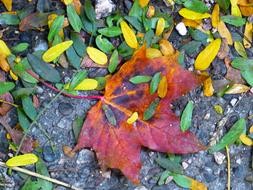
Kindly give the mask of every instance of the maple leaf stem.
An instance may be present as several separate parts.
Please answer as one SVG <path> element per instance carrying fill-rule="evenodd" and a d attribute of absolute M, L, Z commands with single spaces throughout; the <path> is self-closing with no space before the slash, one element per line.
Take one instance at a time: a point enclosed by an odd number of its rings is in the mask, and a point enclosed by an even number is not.
<path fill-rule="evenodd" d="M 87 95 L 89 96 L 83 95 L 74 95 L 63 92 L 62 93 L 63 95 L 71 98 L 78 99 L 95 99 L 100 100 L 104 97 L 103 96 L 95 95 Z M 35 72 L 34 74 L 31 70 L 26 70 L 29 74 L 40 82 L 47 87 L 55 91 L 56 92 L 60 92 L 62 91 L 56 88 L 50 84 L 46 82 L 37 76 L 36 76 Z"/>

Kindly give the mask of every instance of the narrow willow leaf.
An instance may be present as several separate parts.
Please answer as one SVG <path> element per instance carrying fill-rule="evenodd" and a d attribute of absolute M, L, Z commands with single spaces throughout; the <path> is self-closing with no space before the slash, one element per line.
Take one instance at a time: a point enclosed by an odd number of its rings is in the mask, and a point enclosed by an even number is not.
<path fill-rule="evenodd" d="M 15 86 L 16 85 L 12 82 L 4 82 L 0 81 L 0 95 L 4 94 L 8 92 L 14 88 Z"/>
<path fill-rule="evenodd" d="M 85 13 L 88 19 L 93 23 L 96 21 L 96 14 L 93 6 L 90 0 L 86 0 L 84 6 Z"/>
<path fill-rule="evenodd" d="M 102 34 L 103 36 L 110 37 L 116 37 L 122 34 L 120 27 L 114 26 L 110 26 L 112 27 L 103 28 L 98 30 L 98 33 Z"/>
<path fill-rule="evenodd" d="M 68 40 L 70 41 L 66 41 L 58 44 L 50 48 L 44 53 L 42 57 L 45 62 L 50 62 L 54 60 L 58 57 L 71 46 L 72 46 L 73 42 L 72 40 Z"/>
<path fill-rule="evenodd" d="M 71 81 L 70 83 L 69 90 L 72 90 L 79 84 L 88 76 L 88 72 L 86 70 L 82 70 L 84 71 L 81 71 L 76 74 L 75 75 Z"/>
<path fill-rule="evenodd" d="M 238 27 L 242 26 L 246 23 L 246 19 L 244 18 L 242 18 L 237 16 L 227 15 L 225 16 L 221 16 L 221 21 L 222 19 L 225 23 Z"/>
<path fill-rule="evenodd" d="M 247 58 L 247 54 L 245 49 L 241 42 L 237 41 L 234 42 L 234 47 L 238 54 L 244 58 Z"/>
<path fill-rule="evenodd" d="M 105 53 L 109 54 L 110 53 L 113 51 L 114 47 L 112 43 L 107 39 L 106 38 L 102 38 L 102 35 L 99 35 L 96 37 L 96 41 L 95 39 L 97 47 Z"/>
<path fill-rule="evenodd" d="M 132 124 L 137 121 L 138 117 L 138 112 L 134 112 L 127 120 L 128 125 L 129 124 Z"/>
<path fill-rule="evenodd" d="M 70 24 L 74 30 L 74 31 L 79 33 L 81 30 L 81 29 L 83 26 L 82 22 L 78 14 L 77 14 L 75 9 L 73 5 L 71 4 L 69 5 L 67 5 L 67 13 L 68 19 L 70 23 Z"/>
<path fill-rule="evenodd" d="M 18 118 L 18 120 L 20 125 L 23 130 L 24 131 L 26 132 L 30 126 L 31 124 L 29 120 L 23 111 L 23 109 L 22 111 L 19 107 L 17 110 Z M 24 97 L 26 97 L 25 95 Z"/>
<path fill-rule="evenodd" d="M 69 47 L 66 51 L 67 58 L 71 66 L 72 66 L 76 69 L 79 69 L 81 64 L 81 59 L 76 52 L 73 46 Z"/>
<path fill-rule="evenodd" d="M 206 13 L 200 13 L 190 10 L 186 8 L 182 8 L 179 12 L 180 15 L 185 18 L 193 20 L 199 20 L 207 18 L 211 17 L 210 16 L 210 14 Z"/>
<path fill-rule="evenodd" d="M 219 4 L 215 4 L 212 14 L 211 18 L 212 24 L 212 25 L 215 29 L 217 27 L 220 20 L 219 12 L 220 12 Z"/>
<path fill-rule="evenodd" d="M 27 43 L 20 43 L 15 46 L 10 49 L 15 53 L 19 53 L 24 51 L 27 50 L 28 46 L 29 48 L 29 44 Z"/>
<path fill-rule="evenodd" d="M 134 49 L 135 49 L 139 46 L 138 45 L 137 39 L 134 32 L 125 21 L 121 21 L 120 23 L 122 34 L 123 32 L 123 36 L 128 46 Z"/>
<path fill-rule="evenodd" d="M 152 78 L 150 85 L 150 93 L 151 95 L 155 93 L 161 80 L 161 72 L 159 72 L 155 73 L 155 74 Z"/>
<path fill-rule="evenodd" d="M 143 120 L 146 120 L 144 121 L 151 119 L 154 115 L 157 107 L 158 107 L 160 99 L 159 101 L 159 98 L 156 98 L 149 106 L 145 111 L 144 113 Z"/>
<path fill-rule="evenodd" d="M 194 107 L 194 105 L 192 101 L 189 101 L 184 110 L 182 113 L 181 117 L 180 126 L 181 130 L 184 132 L 189 129 L 189 128 L 191 125 L 192 119 L 192 115 Z"/>
<path fill-rule="evenodd" d="M 107 119 L 111 125 L 116 126 L 117 124 L 117 122 L 114 114 L 110 107 L 107 105 L 103 105 L 102 108 Z"/>
<path fill-rule="evenodd" d="M 213 41 L 197 56 L 195 63 L 195 69 L 199 70 L 203 70 L 207 69 L 215 58 L 220 48 L 221 44 L 221 39 L 217 39 Z"/>
<path fill-rule="evenodd" d="M 104 65 L 108 62 L 108 58 L 107 58 L 106 54 L 96 48 L 92 47 L 87 47 L 87 53 L 92 60 L 96 63 L 100 65 Z"/>
<path fill-rule="evenodd" d="M 27 154 L 16 156 L 13 157 L 8 160 L 7 159 L 6 165 L 9 167 L 24 166 L 33 164 L 37 162 L 38 162 L 38 157 L 34 154 L 28 153 L 30 154 Z"/>
<path fill-rule="evenodd" d="M 37 112 L 33 104 L 33 103 L 32 99 L 28 96 L 24 96 L 23 98 L 22 96 L 22 104 L 24 111 L 28 117 L 32 120 L 36 120 L 35 119 L 37 115 Z"/>
<path fill-rule="evenodd" d="M 134 84 L 138 84 L 145 83 L 149 82 L 152 78 L 151 76 L 143 75 L 137 75 L 139 76 L 135 76 L 131 78 L 130 79 L 129 81 Z"/>
<path fill-rule="evenodd" d="M 196 12 L 203 13 L 207 12 L 208 10 L 208 8 L 205 3 L 199 0 L 188 0 L 184 2 L 184 6 L 189 9 Z"/>
<path fill-rule="evenodd" d="M 57 16 L 53 22 L 50 28 L 48 36 L 48 41 L 51 42 L 56 34 L 60 33 L 59 32 L 62 28 L 64 21 L 64 16 Z"/>
<path fill-rule="evenodd" d="M 93 79 L 91 79 L 87 78 L 83 80 L 73 89 L 76 90 L 85 90 L 83 91 L 88 90 L 94 90 L 98 87 L 98 83 L 97 80 Z"/>
<path fill-rule="evenodd" d="M 61 79 L 60 75 L 57 70 L 47 63 L 42 60 L 36 56 L 31 54 L 28 54 L 27 57 L 30 64 L 36 73 L 44 79 L 44 80 L 57 83 L 57 81 L 58 83 Z"/>
<path fill-rule="evenodd" d="M 240 136 L 246 129 L 246 123 L 245 119 L 241 118 L 233 125 L 229 131 L 216 145 L 213 146 L 208 150 L 212 153 L 218 151 L 224 148 L 225 148 L 225 146 L 233 144 Z"/>
<path fill-rule="evenodd" d="M 152 40 L 155 35 L 154 31 L 151 29 L 147 32 L 146 33 L 144 37 L 144 42 L 146 42 L 146 46 L 149 47 L 152 45 Z"/>
<path fill-rule="evenodd" d="M 113 52 L 109 61 L 108 71 L 111 73 L 115 72 L 116 69 L 119 63 L 119 57 L 117 49 L 116 48 Z"/>
<path fill-rule="evenodd" d="M 80 57 L 84 57 L 86 53 L 86 46 L 80 35 L 74 32 L 71 32 L 71 39 L 73 42 L 73 46 L 76 52 Z"/>
<path fill-rule="evenodd" d="M 84 11 L 82 11 L 81 18 L 83 25 L 85 31 L 90 34 L 95 35 L 97 31 L 97 26 L 96 22 L 93 23 L 90 21 L 89 20 L 85 14 Z"/>
<path fill-rule="evenodd" d="M 159 157 L 155 160 L 162 168 L 169 170 L 171 172 L 181 174 L 183 173 L 183 169 L 179 162 L 173 161 L 169 160 L 171 159 Z"/>

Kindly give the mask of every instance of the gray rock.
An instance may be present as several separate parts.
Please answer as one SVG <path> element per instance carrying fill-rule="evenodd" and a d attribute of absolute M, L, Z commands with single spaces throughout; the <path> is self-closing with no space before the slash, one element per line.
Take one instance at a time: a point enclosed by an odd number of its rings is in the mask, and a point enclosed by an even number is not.
<path fill-rule="evenodd" d="M 215 162 L 220 165 L 222 164 L 226 157 L 223 153 L 219 152 L 215 152 L 214 155 Z"/>
<path fill-rule="evenodd" d="M 111 0 L 96 0 L 95 10 L 96 14 L 96 18 L 99 19 L 105 17 L 109 15 L 115 10 L 116 6 Z"/>
<path fill-rule="evenodd" d="M 85 149 L 81 150 L 78 154 L 78 156 L 76 162 L 78 164 L 84 164 L 91 163 L 94 159 L 94 153 L 91 151 L 87 149 Z"/>
<path fill-rule="evenodd" d="M 48 162 L 52 162 L 58 159 L 59 157 L 59 153 L 55 151 L 55 153 L 52 149 L 51 146 L 45 146 L 43 149 L 43 154 L 42 152 L 44 160 Z"/>
<path fill-rule="evenodd" d="M 73 114 L 73 107 L 70 103 L 62 102 L 61 102 L 58 107 L 60 113 L 65 116 L 70 115 L 72 112 Z"/>
<path fill-rule="evenodd" d="M 46 41 L 44 40 L 38 40 L 37 42 L 36 40 L 35 47 L 32 49 L 35 51 L 40 51 L 38 50 L 44 51 L 48 49 L 48 45 Z"/>

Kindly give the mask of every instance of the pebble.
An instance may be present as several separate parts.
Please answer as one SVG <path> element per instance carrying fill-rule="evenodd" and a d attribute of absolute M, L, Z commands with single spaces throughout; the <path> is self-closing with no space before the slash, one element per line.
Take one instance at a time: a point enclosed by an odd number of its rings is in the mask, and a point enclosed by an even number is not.
<path fill-rule="evenodd" d="M 78 154 L 78 156 L 76 162 L 78 164 L 84 164 L 91 163 L 94 159 L 94 153 L 92 151 L 85 149 L 81 150 Z"/>
<path fill-rule="evenodd" d="M 209 120 L 211 114 L 209 113 L 207 113 L 204 117 L 205 120 Z"/>
<path fill-rule="evenodd" d="M 234 106 L 236 105 L 234 104 L 236 104 L 238 100 L 235 98 L 233 98 L 230 102 L 231 105 Z"/>
<path fill-rule="evenodd" d="M 115 10 L 116 6 L 111 0 L 96 0 L 95 10 L 96 14 L 96 18 L 99 19 L 105 17 L 109 15 Z"/>
<path fill-rule="evenodd" d="M 242 162 L 241 158 L 240 158 L 236 160 L 236 163 L 240 165 Z"/>
<path fill-rule="evenodd" d="M 44 40 L 38 40 L 37 42 L 36 40 L 35 47 L 32 49 L 35 51 L 46 51 L 48 49 L 48 45 L 46 41 Z"/>
<path fill-rule="evenodd" d="M 139 186 L 134 189 L 135 190 L 149 190 L 144 186 Z"/>
<path fill-rule="evenodd" d="M 59 155 L 57 152 L 53 151 L 51 147 L 49 146 L 45 146 L 43 149 L 43 154 L 42 152 L 44 160 L 48 162 L 52 162 L 58 159 Z"/>
<path fill-rule="evenodd" d="M 62 102 L 61 102 L 58 107 L 59 112 L 63 115 L 65 116 L 69 115 L 73 113 L 73 107 L 70 103 Z"/>
<path fill-rule="evenodd" d="M 190 165 L 186 162 L 182 162 L 182 166 L 185 171 L 189 166 Z"/>
<path fill-rule="evenodd" d="M 181 22 L 176 25 L 176 29 L 181 36 L 185 36 L 187 34 L 187 30 L 185 24 L 182 22 Z"/>
<path fill-rule="evenodd" d="M 226 157 L 223 153 L 219 152 L 215 152 L 214 155 L 215 162 L 220 165 L 222 164 Z"/>

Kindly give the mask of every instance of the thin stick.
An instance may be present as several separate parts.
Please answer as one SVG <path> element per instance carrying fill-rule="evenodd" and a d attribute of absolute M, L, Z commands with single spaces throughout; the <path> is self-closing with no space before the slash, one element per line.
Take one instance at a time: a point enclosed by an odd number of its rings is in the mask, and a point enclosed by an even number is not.
<path fill-rule="evenodd" d="M 69 188 L 73 190 L 83 190 L 79 188 L 78 188 L 64 182 L 60 181 L 56 179 L 51 178 L 47 176 L 42 175 L 31 171 L 29 170 L 18 167 L 12 167 L 11 169 L 28 175 L 42 179 L 56 184 L 59 185 Z M 0 166 L 2 167 L 9 168 L 4 162 L 0 162 Z"/>
<path fill-rule="evenodd" d="M 13 103 L 0 99 L 0 102 L 3 103 L 8 104 L 17 108 L 18 106 L 19 108 L 19 106 Z"/>
<path fill-rule="evenodd" d="M 231 190 L 230 189 L 231 184 L 230 186 L 231 183 L 231 177 L 230 172 L 231 174 L 230 167 L 231 169 L 230 164 L 231 166 L 230 161 L 230 155 L 228 146 L 226 146 L 227 160 L 227 173 L 228 177 L 227 186 L 227 190 Z"/>
<path fill-rule="evenodd" d="M 44 85 L 53 90 L 56 92 L 60 92 L 62 91 L 58 89 L 51 85 L 35 75 L 31 70 L 26 70 L 29 74 L 40 82 Z M 62 93 L 62 94 L 68 97 L 76 99 L 97 99 L 99 100 L 103 98 L 103 96 L 94 96 L 96 95 L 92 96 L 77 96 L 63 92 Z"/>

